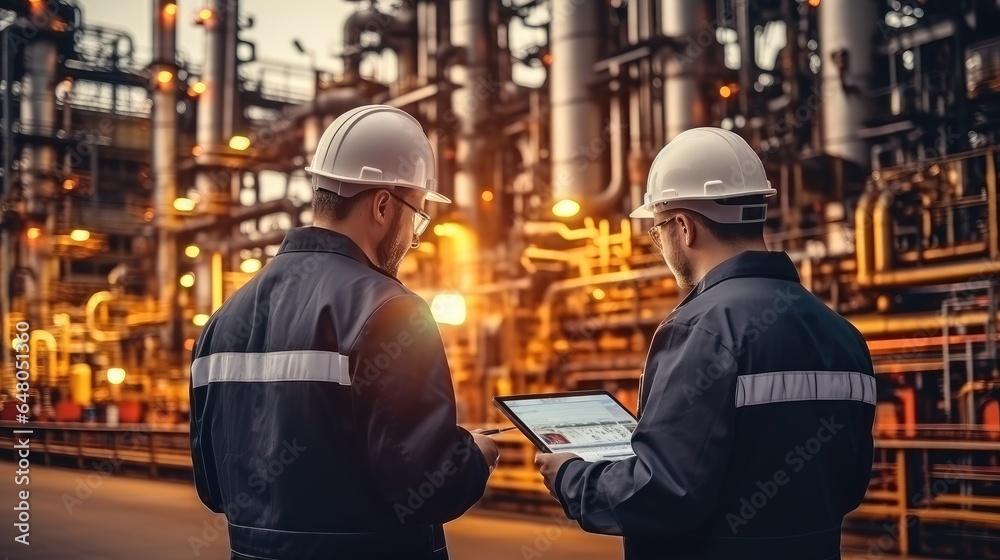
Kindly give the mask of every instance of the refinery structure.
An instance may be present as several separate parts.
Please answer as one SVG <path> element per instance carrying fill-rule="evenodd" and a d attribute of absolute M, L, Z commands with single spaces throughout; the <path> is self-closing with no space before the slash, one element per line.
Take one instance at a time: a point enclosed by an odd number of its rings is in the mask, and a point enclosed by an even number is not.
<path fill-rule="evenodd" d="M 1000 372 L 997 365 L 1000 223 L 997 181 L 1000 122 L 1000 4 L 991 0 L 414 0 L 359 2 L 345 22 L 341 69 L 268 68 L 240 32 L 253 22 L 237 0 L 208 0 L 197 14 L 181 13 L 171 0 L 152 0 L 154 49 L 151 64 L 138 65 L 128 34 L 88 24 L 85 9 L 68 0 L 0 0 L 3 30 L 0 219 L 0 303 L 3 400 L 15 394 L 13 338 L 18 324 L 29 323 L 33 334 L 31 405 L 38 421 L 108 424 L 112 405 L 116 422 L 185 427 L 192 344 L 210 315 L 273 256 L 287 229 L 311 224 L 311 188 L 304 171 L 326 126 L 352 107 L 376 102 L 402 108 L 423 123 L 436 152 L 440 190 L 456 204 L 429 207 L 434 223 L 402 265 L 400 279 L 431 303 L 446 343 L 464 425 L 494 423 L 491 397 L 513 393 L 600 388 L 635 406 L 640 369 L 653 331 L 680 299 L 673 277 L 646 233 L 649 223 L 627 217 L 641 202 L 651 158 L 675 135 L 694 126 L 718 126 L 738 132 L 759 152 L 777 194 L 767 209 L 767 245 L 791 254 L 805 286 L 857 326 L 868 340 L 879 381 L 876 464 L 867 501 L 849 520 L 860 531 L 889 524 L 897 529 L 888 549 L 1000 558 Z M 499 507 L 528 507 L 545 495 L 526 451 L 505 455 L 488 496 Z M 177 44 L 176 27 L 195 18 L 204 29 L 205 53 L 197 66 Z M 539 83 L 526 85 L 513 78 L 524 67 L 543 73 Z M 535 44 L 513 48 L 514 36 L 539 38 Z M 522 446 L 512 433 L 505 445 Z"/>

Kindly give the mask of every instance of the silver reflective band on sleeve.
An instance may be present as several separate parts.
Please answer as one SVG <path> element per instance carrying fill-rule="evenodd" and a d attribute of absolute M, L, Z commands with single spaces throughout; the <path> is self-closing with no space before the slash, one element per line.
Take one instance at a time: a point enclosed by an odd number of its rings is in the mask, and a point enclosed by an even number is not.
<path fill-rule="evenodd" d="M 772 372 L 741 376 L 737 377 L 736 398 L 736 407 L 748 406 L 780 402 L 812 400 L 855 400 L 874 405 L 876 401 L 875 377 L 858 372 L 840 371 L 787 371 L 785 372 Z"/>
<path fill-rule="evenodd" d="M 251 382 L 306 381 L 333 382 L 342 385 L 351 385 L 349 362 L 349 357 L 335 352 L 317 351 L 288 351 L 286 352 L 252 353 L 239 353 L 235 352 L 217 353 L 198 358 L 193 363 L 191 369 L 192 386 L 196 387 L 203 386 L 213 382 Z"/>

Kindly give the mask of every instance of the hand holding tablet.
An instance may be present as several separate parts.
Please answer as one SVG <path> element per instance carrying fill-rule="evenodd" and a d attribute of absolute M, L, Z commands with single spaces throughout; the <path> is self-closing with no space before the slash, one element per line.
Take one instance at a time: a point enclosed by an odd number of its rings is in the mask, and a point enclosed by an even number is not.
<path fill-rule="evenodd" d="M 631 444 L 631 436 L 637 424 L 635 416 L 607 391 L 580 391 L 546 394 L 517 395 L 494 398 L 493 402 L 516 427 L 543 452 L 573 453 L 588 461 L 607 460 L 619 460 L 634 456 Z"/>

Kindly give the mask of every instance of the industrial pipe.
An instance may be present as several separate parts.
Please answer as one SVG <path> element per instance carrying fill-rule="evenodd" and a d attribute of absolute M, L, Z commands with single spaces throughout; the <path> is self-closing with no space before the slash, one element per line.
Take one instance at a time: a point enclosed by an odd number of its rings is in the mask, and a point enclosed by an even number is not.
<path fill-rule="evenodd" d="M 870 81 L 873 70 L 873 40 L 879 20 L 876 3 L 869 0 L 839 0 L 822 2 L 818 9 L 820 55 L 821 55 L 822 133 L 824 153 L 855 163 L 864 168 L 868 167 L 870 153 L 866 143 L 857 134 L 871 116 Z"/>
<path fill-rule="evenodd" d="M 856 274 L 859 285 L 866 286 L 871 285 L 871 276 L 873 268 L 873 230 L 872 207 L 876 199 L 876 194 L 871 191 L 866 191 L 859 197 L 855 211 L 855 238 Z"/>
<path fill-rule="evenodd" d="M 155 224 L 158 238 L 157 242 L 156 273 L 153 278 L 154 290 L 160 306 L 167 314 L 168 319 L 160 337 L 168 355 L 175 355 L 180 348 L 180 324 L 176 298 L 177 258 L 176 228 L 172 202 L 177 198 L 176 179 L 177 145 L 176 80 L 177 73 L 175 44 L 176 38 L 176 14 L 167 9 L 174 4 L 173 0 L 154 0 L 154 56 L 151 66 L 153 76 L 158 76 L 160 72 L 169 72 L 175 78 L 165 85 L 156 80 L 153 85 L 152 134 L 152 168 L 154 191 Z"/>
<path fill-rule="evenodd" d="M 549 82 L 551 105 L 551 178 L 553 203 L 568 199 L 581 203 L 597 195 L 601 191 L 603 150 L 595 150 L 595 146 L 603 145 L 601 134 L 601 107 L 592 90 L 593 68 L 599 57 L 601 40 L 600 3 L 569 0 L 551 0 L 550 47 L 553 62 L 550 68 Z"/>
<path fill-rule="evenodd" d="M 928 333 L 942 331 L 945 326 L 950 328 L 962 326 L 982 326 L 986 324 L 989 318 L 989 312 L 984 310 L 969 310 L 950 314 L 946 317 L 938 312 L 911 314 L 850 316 L 846 318 L 866 337 L 872 337 L 901 334 Z"/>
<path fill-rule="evenodd" d="M 893 257 L 893 221 L 892 210 L 895 199 L 895 195 L 888 189 L 878 195 L 872 211 L 872 239 L 873 255 L 872 259 L 873 267 L 873 274 L 885 273 L 892 267 Z"/>
<path fill-rule="evenodd" d="M 705 101 L 699 93 L 698 80 L 693 70 L 700 65 L 684 58 L 675 53 L 670 53 L 666 58 L 664 73 L 664 107 L 666 127 L 665 134 L 667 143 L 685 130 L 706 124 L 708 116 Z M 695 36 L 701 30 L 711 30 L 703 6 L 704 2 L 697 0 L 661 0 L 660 8 L 661 18 L 661 31 L 664 36 L 674 40 L 675 44 L 685 46 L 688 39 Z"/>

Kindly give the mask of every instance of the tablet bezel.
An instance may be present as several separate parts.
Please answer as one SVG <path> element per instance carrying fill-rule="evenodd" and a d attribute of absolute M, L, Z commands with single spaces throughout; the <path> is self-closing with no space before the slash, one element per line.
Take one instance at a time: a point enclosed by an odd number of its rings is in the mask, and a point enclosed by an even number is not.
<path fill-rule="evenodd" d="M 509 407 L 506 401 L 516 401 L 581 396 L 605 395 L 611 398 L 621 409 L 625 411 L 638 423 L 638 419 L 634 413 L 626 407 L 610 392 L 606 390 L 584 390 L 582 391 L 572 391 L 538 394 L 540 393 L 516 395 L 499 396 L 493 397 L 493 403 L 518 429 L 524 436 L 543 452 L 549 453 L 553 452 L 544 441 L 537 437 L 529 427 L 525 425 Z"/>

